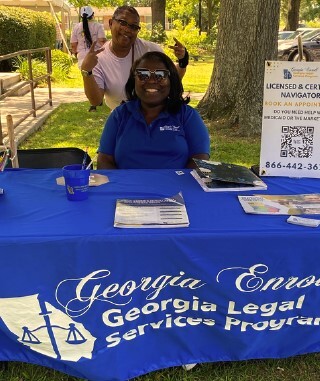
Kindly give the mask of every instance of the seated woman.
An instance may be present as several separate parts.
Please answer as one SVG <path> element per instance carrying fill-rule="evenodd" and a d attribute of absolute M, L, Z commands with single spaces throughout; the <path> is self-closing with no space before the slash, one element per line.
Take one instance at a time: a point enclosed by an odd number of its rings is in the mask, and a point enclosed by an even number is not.
<path fill-rule="evenodd" d="M 171 59 L 165 53 L 152 51 L 145 54 L 133 64 L 125 89 L 128 101 L 114 109 L 107 120 L 102 134 L 98 151 L 97 169 L 166 169 L 193 168 L 192 158 L 209 159 L 210 145 L 208 130 L 197 111 L 186 104 L 190 99 L 183 99 L 183 87 L 176 68 Z"/>

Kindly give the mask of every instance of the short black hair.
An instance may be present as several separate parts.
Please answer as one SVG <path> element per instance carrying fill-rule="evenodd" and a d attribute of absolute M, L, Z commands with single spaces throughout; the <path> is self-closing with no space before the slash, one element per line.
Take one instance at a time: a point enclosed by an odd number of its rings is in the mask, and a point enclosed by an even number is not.
<path fill-rule="evenodd" d="M 170 73 L 169 77 L 170 83 L 170 91 L 167 104 L 167 108 L 169 112 L 176 113 L 180 110 L 182 104 L 186 104 L 189 103 L 190 99 L 189 97 L 183 98 L 183 86 L 176 67 L 170 57 L 163 53 L 158 51 L 152 51 L 146 53 L 134 62 L 131 68 L 128 80 L 125 86 L 125 90 L 128 101 L 129 100 L 139 99 L 138 98 L 135 91 L 135 70 L 143 60 L 157 61 L 163 63 L 167 69 Z"/>
<path fill-rule="evenodd" d="M 113 15 L 112 18 L 115 18 L 120 14 L 126 11 L 136 16 L 140 19 L 140 15 L 139 14 L 135 8 L 131 6 L 123 5 L 124 6 L 120 6 L 115 10 Z"/>

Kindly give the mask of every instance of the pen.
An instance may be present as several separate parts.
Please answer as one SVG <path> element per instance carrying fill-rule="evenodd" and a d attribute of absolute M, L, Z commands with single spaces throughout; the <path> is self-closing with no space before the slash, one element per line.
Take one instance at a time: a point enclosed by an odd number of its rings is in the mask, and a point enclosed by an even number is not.
<path fill-rule="evenodd" d="M 86 151 L 85 151 L 82 163 L 82 170 L 86 169 L 86 162 L 88 154 L 88 147 L 86 147 Z"/>
<path fill-rule="evenodd" d="M 10 154 L 8 149 L 4 152 L 3 156 L 0 161 L 0 170 L 1 172 L 4 171 L 5 168 L 7 164 L 8 160 Z"/>
<path fill-rule="evenodd" d="M 92 165 L 94 160 L 96 160 L 97 156 L 96 154 L 94 157 L 90 162 L 85 169 L 88 170 L 90 169 L 91 165 Z"/>

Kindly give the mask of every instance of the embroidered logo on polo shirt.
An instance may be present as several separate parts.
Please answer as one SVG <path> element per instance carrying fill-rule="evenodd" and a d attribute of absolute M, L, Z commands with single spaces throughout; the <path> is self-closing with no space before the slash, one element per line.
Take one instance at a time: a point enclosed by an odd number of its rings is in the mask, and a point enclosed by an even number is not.
<path fill-rule="evenodd" d="M 172 131 L 176 132 L 180 130 L 180 126 L 168 125 L 163 125 L 165 126 L 161 126 L 159 127 L 160 131 Z"/>

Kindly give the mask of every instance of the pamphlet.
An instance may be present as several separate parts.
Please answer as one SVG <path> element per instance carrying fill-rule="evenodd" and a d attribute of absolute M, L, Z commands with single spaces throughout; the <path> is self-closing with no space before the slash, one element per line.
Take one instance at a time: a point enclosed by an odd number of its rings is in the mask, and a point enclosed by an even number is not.
<path fill-rule="evenodd" d="M 293 224 L 308 227 L 318 227 L 320 224 L 320 220 L 308 218 L 303 217 L 291 216 L 287 219 L 287 222 Z"/>
<path fill-rule="evenodd" d="M 198 168 L 191 171 L 191 174 L 205 191 L 209 192 L 216 191 L 239 191 L 262 190 L 266 190 L 267 186 L 259 177 L 248 168 L 239 165 L 226 163 L 209 161 L 205 160 L 193 159 Z"/>
<path fill-rule="evenodd" d="M 163 198 L 141 199 L 117 199 L 115 213 L 114 227 L 125 228 L 164 228 L 185 227 L 189 227 L 189 221 L 183 197 L 181 191 L 178 194 L 171 197 Z"/>
<path fill-rule="evenodd" d="M 295 195 L 267 195 L 237 196 L 243 208 L 246 213 L 262 214 L 285 215 L 317 214 L 320 214 L 320 194 L 299 194 Z"/>

